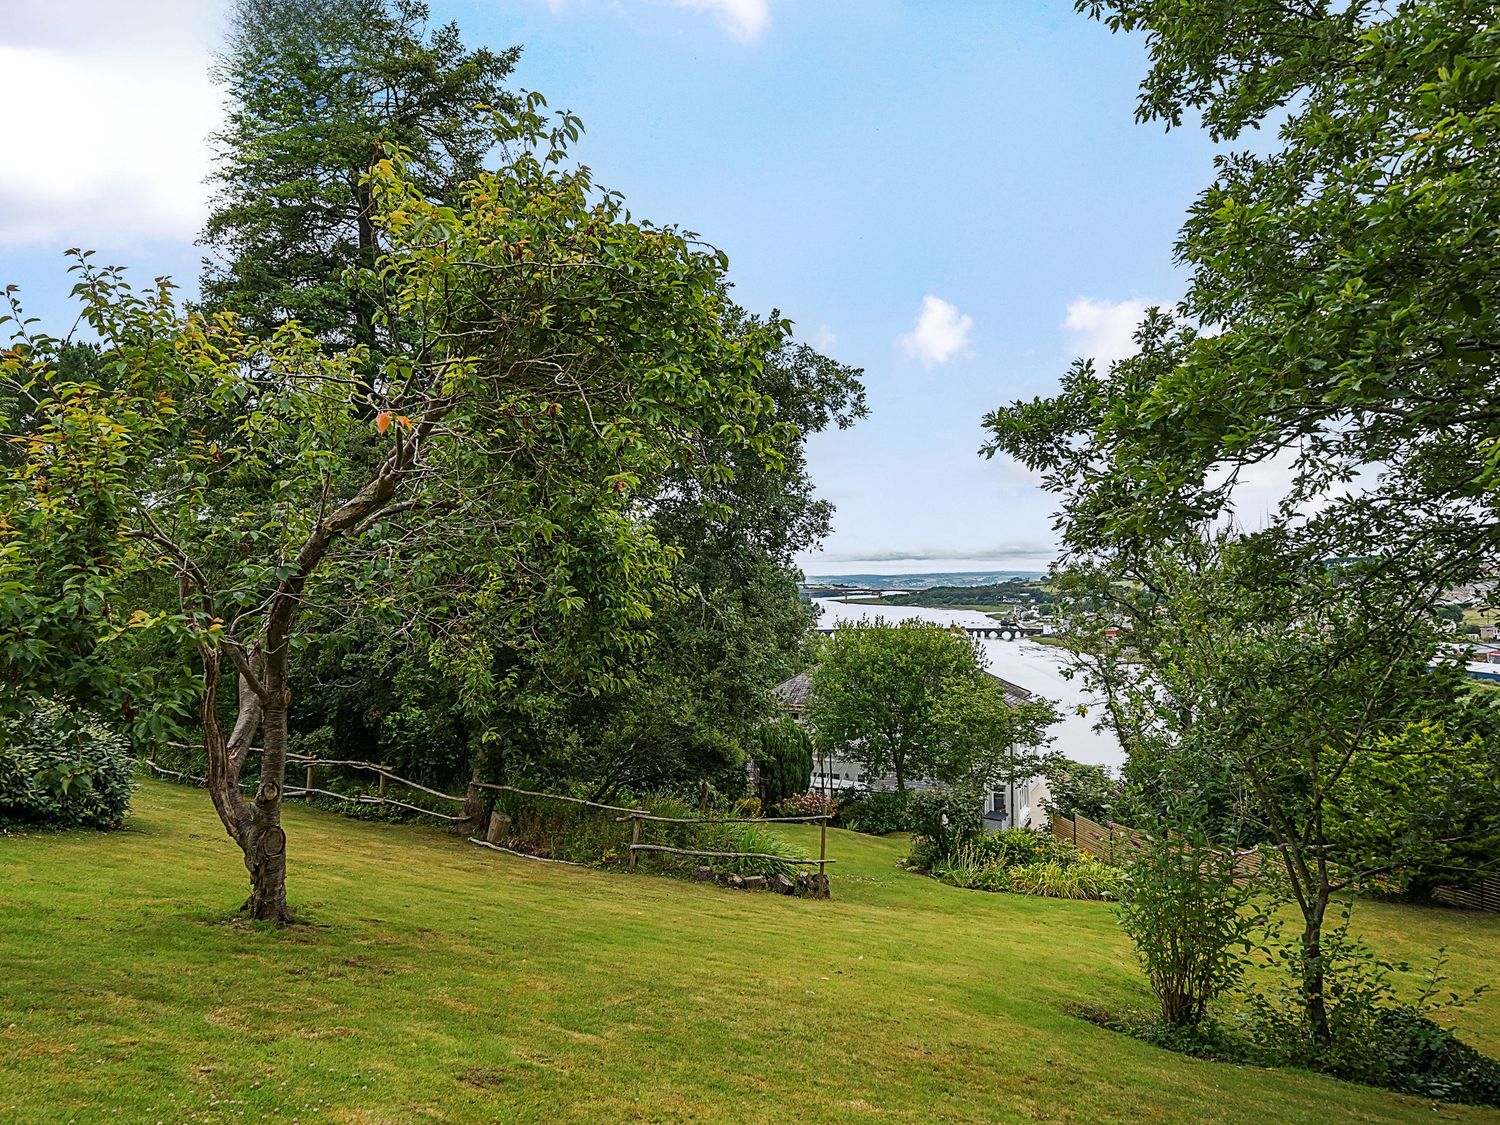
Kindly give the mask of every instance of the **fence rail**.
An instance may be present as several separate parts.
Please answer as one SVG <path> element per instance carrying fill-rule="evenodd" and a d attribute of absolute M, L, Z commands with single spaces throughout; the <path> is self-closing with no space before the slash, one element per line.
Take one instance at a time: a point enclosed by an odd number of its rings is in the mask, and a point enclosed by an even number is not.
<path fill-rule="evenodd" d="M 817 866 L 820 897 L 828 897 L 827 865 L 837 861 L 827 858 L 827 823 L 831 815 L 767 818 L 679 818 L 658 816 L 644 809 L 612 805 L 564 795 L 524 789 L 495 783 L 473 782 L 477 788 L 626 814 L 615 818 L 617 822 L 631 821 L 628 870 L 635 871 L 638 852 L 660 852 L 709 858 L 774 860 L 793 865 Z M 820 855 L 816 860 L 754 852 L 702 851 L 639 843 L 643 821 L 677 824 L 698 825 L 775 822 L 820 822 Z M 306 768 L 305 786 L 283 788 L 283 797 L 309 797 L 317 795 L 363 805 L 390 805 L 453 823 L 464 821 L 464 816 L 455 816 L 386 796 L 387 780 L 463 807 L 467 798 L 448 794 L 398 776 L 387 765 L 357 760 L 325 759 L 288 752 L 288 764 Z M 379 794 L 343 794 L 313 786 L 315 767 L 359 769 L 379 775 Z M 494 816 L 484 837 L 472 836 L 470 842 L 529 859 L 548 859 L 507 847 L 496 838 Z M 143 759 L 153 772 L 206 786 L 205 777 L 168 769 L 149 759 Z M 178 749 L 203 749 L 201 744 L 170 743 Z M 254 784 L 243 780 L 241 786 Z"/>

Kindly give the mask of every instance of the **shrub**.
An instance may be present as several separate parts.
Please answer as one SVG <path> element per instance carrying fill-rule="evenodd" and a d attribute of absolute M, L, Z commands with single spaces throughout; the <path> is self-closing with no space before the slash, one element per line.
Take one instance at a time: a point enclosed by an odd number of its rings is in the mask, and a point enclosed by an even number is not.
<path fill-rule="evenodd" d="M 1119 922 L 1135 944 L 1136 953 L 1157 998 L 1164 1023 L 1175 1026 L 1196 1024 L 1206 1016 L 1210 1003 L 1242 978 L 1256 923 L 1247 912 L 1257 887 L 1235 885 L 1235 858 L 1233 853 L 1206 846 L 1205 840 L 1160 836 L 1147 842 L 1133 858 L 1120 888 Z"/>
<path fill-rule="evenodd" d="M 982 856 L 974 845 L 961 845 L 949 856 L 941 857 L 932 865 L 931 874 L 940 880 L 961 888 L 997 892 L 1011 890 L 1009 874 L 1005 868 Z"/>
<path fill-rule="evenodd" d="M 1116 897 L 1124 874 L 1120 869 L 1079 853 L 1071 844 L 1046 834 L 1025 829 L 1012 829 L 956 842 L 946 853 L 937 853 L 935 843 L 923 837 L 914 847 L 912 865 L 926 868 L 935 878 L 963 888 L 990 891 L 1006 891 L 1050 897 L 1078 899 L 1108 899 Z"/>
<path fill-rule="evenodd" d="M 738 818 L 761 818 L 763 814 L 763 803 L 759 797 L 745 797 L 735 802 L 731 809 L 731 816 Z"/>
<path fill-rule="evenodd" d="M 794 795 L 785 799 L 780 803 L 779 810 L 780 815 L 791 817 L 832 816 L 840 812 L 839 802 L 814 790 L 809 790 L 803 793 Z"/>
<path fill-rule="evenodd" d="M 112 829 L 121 824 L 131 796 L 133 766 L 124 737 L 105 726 L 96 716 L 70 711 L 57 703 L 43 702 L 27 716 L 0 720 L 0 823 L 10 823 Z"/>
<path fill-rule="evenodd" d="M 920 792 L 911 794 L 909 829 L 916 838 L 915 848 L 933 855 L 952 855 L 960 845 L 979 839 L 983 836 L 982 800 L 977 791 L 954 789 L 944 792 Z"/>
<path fill-rule="evenodd" d="M 1120 869 L 1091 858 L 1081 858 L 1076 863 L 1053 861 L 1018 866 L 1007 869 L 1008 889 L 1015 892 L 1046 897 L 1088 900 L 1107 900 L 1117 897 L 1123 874 Z"/>
<path fill-rule="evenodd" d="M 1006 867 L 1021 866 L 1049 862 L 1068 864 L 1077 862 L 1080 857 L 1075 847 L 1069 842 L 1062 840 L 1050 833 L 1024 828 L 1009 828 L 997 832 L 981 835 L 972 844 L 987 861 Z"/>
<path fill-rule="evenodd" d="M 912 830 L 913 792 L 908 790 L 876 791 L 865 790 L 857 792 L 845 800 L 840 811 L 841 826 L 867 834 L 878 835 Z"/>

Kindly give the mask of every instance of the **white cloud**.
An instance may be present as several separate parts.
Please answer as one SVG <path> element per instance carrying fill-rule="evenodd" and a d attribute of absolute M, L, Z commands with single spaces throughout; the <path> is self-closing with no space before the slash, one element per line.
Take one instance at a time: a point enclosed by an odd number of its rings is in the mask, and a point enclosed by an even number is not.
<path fill-rule="evenodd" d="M 734 38 L 743 43 L 752 43 L 758 40 L 771 22 L 771 0 L 653 0 L 658 3 L 712 14 L 723 29 Z M 552 13 L 562 12 L 570 0 L 545 0 Z"/>
<path fill-rule="evenodd" d="M 955 306 L 935 296 L 929 295 L 923 297 L 922 305 L 912 331 L 899 337 L 898 342 L 907 355 L 918 359 L 927 369 L 945 363 L 968 350 L 970 332 L 973 326 L 972 316 L 960 313 Z"/>
<path fill-rule="evenodd" d="M 152 238 L 192 239 L 206 215 L 210 158 L 206 137 L 221 121 L 221 96 L 208 77 L 212 34 L 203 4 L 188 0 L 149 0 L 125 6 L 114 0 L 21 1 L 16 12 L 8 12 L 4 43 L 0 43 L 0 101 L 11 109 L 0 124 L 0 245 L 47 242 L 119 245 Z"/>
<path fill-rule="evenodd" d="M 1107 371 L 1111 363 L 1134 354 L 1138 350 L 1133 337 L 1148 308 L 1155 303 L 1141 300 L 1126 300 L 1117 302 L 1081 297 L 1069 303 L 1062 326 L 1068 338 L 1068 345 L 1073 354 L 1093 358 L 1099 370 Z"/>
<path fill-rule="evenodd" d="M 722 27 L 737 40 L 748 43 L 756 41 L 770 24 L 770 0 L 672 0 L 676 6 L 713 13 Z"/>
<path fill-rule="evenodd" d="M 827 324 L 821 324 L 807 338 L 806 343 L 819 353 L 825 353 L 837 342 L 837 336 Z"/>

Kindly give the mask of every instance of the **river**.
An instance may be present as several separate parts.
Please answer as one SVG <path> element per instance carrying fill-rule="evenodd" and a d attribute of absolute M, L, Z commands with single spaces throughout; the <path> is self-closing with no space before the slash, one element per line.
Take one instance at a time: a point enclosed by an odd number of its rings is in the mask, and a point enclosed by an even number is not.
<path fill-rule="evenodd" d="M 1066 656 L 1062 650 L 1026 639 L 1009 641 L 979 640 L 990 672 L 1056 703 L 1063 720 L 1049 729 L 1054 737 L 1051 748 L 1078 762 L 1106 766 L 1117 774 L 1124 761 L 1124 752 L 1111 731 L 1094 729 L 1101 712 L 1100 700 L 1086 692 L 1078 681 L 1065 678 L 1063 672 Z M 993 621 L 981 612 L 908 606 L 848 604 L 834 598 L 815 599 L 821 610 L 818 627 L 832 627 L 841 622 L 882 617 L 889 622 L 914 618 L 946 625 L 994 625 Z M 1087 710 L 1086 716 L 1078 713 L 1080 706 Z"/>

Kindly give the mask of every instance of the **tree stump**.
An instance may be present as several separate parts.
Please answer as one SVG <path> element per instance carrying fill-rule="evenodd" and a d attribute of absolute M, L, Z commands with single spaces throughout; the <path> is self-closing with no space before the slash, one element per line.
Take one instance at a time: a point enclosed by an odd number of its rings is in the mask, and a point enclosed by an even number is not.
<path fill-rule="evenodd" d="M 503 845 L 508 838 L 511 825 L 511 818 L 503 812 L 497 811 L 491 813 L 485 839 L 492 844 Z"/>

